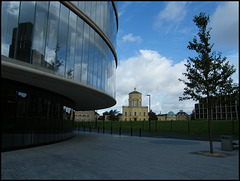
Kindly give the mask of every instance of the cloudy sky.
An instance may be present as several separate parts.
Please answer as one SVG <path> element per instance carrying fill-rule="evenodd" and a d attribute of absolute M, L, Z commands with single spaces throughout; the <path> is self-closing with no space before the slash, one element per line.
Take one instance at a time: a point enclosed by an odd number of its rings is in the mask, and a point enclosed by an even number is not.
<path fill-rule="evenodd" d="M 117 39 L 117 46 L 118 64 L 116 72 L 116 96 L 117 104 L 109 109 L 100 110 L 96 111 L 101 114 L 105 111 L 117 109 L 122 114 L 122 106 L 128 106 L 128 93 L 135 89 L 142 93 L 143 106 L 148 106 L 149 102 L 149 98 L 147 94 L 151 95 L 151 109 L 157 114 L 161 113 L 164 114 L 170 111 L 177 113 L 180 109 L 190 114 L 194 108 L 195 101 L 179 101 L 179 97 L 182 96 L 184 87 L 183 83 L 178 81 L 178 78 L 184 78 L 182 73 L 187 71 L 184 64 L 188 58 L 196 56 L 195 52 L 187 49 L 188 42 L 193 40 L 193 37 L 197 35 L 198 29 L 193 21 L 193 17 L 201 12 L 203 12 L 210 16 L 210 20 L 209 27 L 212 27 L 211 34 L 211 43 L 215 43 L 213 49 L 217 52 L 222 52 L 222 56 L 226 56 L 230 63 L 235 65 L 237 70 L 233 77 L 235 83 L 239 83 L 239 17 L 239 1 L 206 1 L 202 2 L 198 1 L 177 2 L 169 1 L 118 1 L 117 4 L 119 20 L 119 25 Z"/>

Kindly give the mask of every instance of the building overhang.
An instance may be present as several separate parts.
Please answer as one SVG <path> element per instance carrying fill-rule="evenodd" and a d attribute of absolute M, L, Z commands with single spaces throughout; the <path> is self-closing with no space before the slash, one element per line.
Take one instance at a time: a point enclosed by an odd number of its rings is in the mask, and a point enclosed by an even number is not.
<path fill-rule="evenodd" d="M 55 93 L 60 94 L 74 101 L 75 105 L 71 106 L 76 110 L 95 110 L 107 108 L 114 106 L 116 103 L 115 99 L 109 95 L 101 91 L 90 86 L 85 85 L 72 80 L 67 79 L 56 75 L 39 70 L 10 62 L 11 61 L 3 61 L 3 59 L 10 59 L 3 56 L 1 56 L 1 74 L 2 78 L 4 78 L 20 82 L 41 88 L 51 91 Z"/>

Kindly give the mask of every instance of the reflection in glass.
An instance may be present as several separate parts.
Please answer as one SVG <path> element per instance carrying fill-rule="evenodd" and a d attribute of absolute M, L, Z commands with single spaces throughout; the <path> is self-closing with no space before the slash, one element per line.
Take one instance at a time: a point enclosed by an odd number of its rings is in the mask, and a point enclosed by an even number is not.
<path fill-rule="evenodd" d="M 1 55 L 11 58 L 5 61 L 17 60 L 13 62 L 23 65 L 28 62 L 29 67 L 69 79 L 88 85 L 103 91 L 113 97 L 115 97 L 115 74 L 116 64 L 111 50 L 103 39 L 86 23 L 79 17 L 60 2 L 44 1 L 23 1 L 19 2 L 11 1 L 3 1 L 1 8 Z M 73 127 L 74 111 L 70 106 L 74 103 L 66 98 L 38 88 L 8 80 L 2 78 L 1 97 L 2 112 L 1 117 L 3 130 L 2 143 L 2 148 L 9 148 L 27 145 L 36 144 L 60 140 L 71 136 L 71 132 Z M 103 31 L 115 47 L 115 42 L 117 30 L 115 13 L 111 2 L 80 2 L 73 2 L 94 21 Z"/>
<path fill-rule="evenodd" d="M 66 77 L 69 79 L 73 79 L 74 69 L 73 70 L 74 62 L 75 49 L 76 33 L 76 22 L 77 16 L 72 12 L 70 12 L 69 19 L 68 37 L 67 57 L 66 60 Z"/>
<path fill-rule="evenodd" d="M 74 80 L 78 82 L 80 82 L 81 78 L 81 62 L 82 64 L 81 60 L 82 56 L 83 34 L 83 23 L 82 19 L 78 17 L 77 20 L 76 37 L 75 57 L 74 72 Z"/>
<path fill-rule="evenodd" d="M 45 52 L 45 59 L 47 63 L 46 65 L 47 65 L 46 67 L 54 71 L 58 71 L 60 66 L 62 66 L 63 62 L 64 61 L 60 61 L 56 54 L 60 47 L 59 46 L 57 43 L 58 21 L 59 18 L 60 4 L 59 2 L 50 2 L 48 20 L 48 26 L 46 43 Z"/>
<path fill-rule="evenodd" d="M 88 55 L 89 47 L 88 49 L 89 41 L 89 26 L 88 24 L 84 24 L 84 33 L 83 46 L 84 44 L 83 48 L 82 63 L 81 78 L 81 82 L 85 84 L 87 84 L 87 75 L 88 71 L 87 73 L 88 67 L 88 57 L 89 59 Z"/>
<path fill-rule="evenodd" d="M 19 8 L 20 2 L 10 1 L 3 1 L 1 5 L 2 5 L 1 10 L 1 55 L 3 55 L 9 57 L 9 54 L 10 46 L 12 43 L 12 41 L 16 41 L 17 36 L 16 38 L 17 33 L 13 34 L 13 29 L 17 27 L 18 27 L 18 22 Z"/>
<path fill-rule="evenodd" d="M 61 63 L 63 60 L 63 64 L 60 66 L 59 67 L 58 74 L 62 76 L 64 76 L 65 72 L 65 68 L 66 52 L 67 44 L 66 46 L 67 41 L 68 21 L 69 11 L 66 7 L 61 4 L 60 9 L 60 18 L 59 22 L 58 37 L 58 49 L 56 53 L 57 53 L 57 57 Z"/>
<path fill-rule="evenodd" d="M 33 51 L 32 52 L 32 63 L 38 65 L 42 65 L 40 66 L 46 67 L 47 62 L 44 60 L 44 56 L 45 52 L 44 53 L 45 47 L 45 43 L 46 37 L 45 39 L 46 33 L 47 22 L 48 6 L 48 2 L 41 1 L 37 1 L 36 6 L 36 10 L 34 28 L 33 38 L 32 47 Z"/>
<path fill-rule="evenodd" d="M 94 56 L 95 47 L 94 42 L 94 33 L 93 29 L 90 29 L 89 45 L 89 55 L 88 70 L 88 85 L 92 86 L 93 84 L 93 68 L 94 58 L 93 60 Z"/>
<path fill-rule="evenodd" d="M 2 78 L 1 85 L 2 83 L 1 92 L 1 116 L 2 124 L 1 122 L 2 130 L 2 149 L 8 149 L 13 148 L 20 147 L 24 145 L 28 145 L 44 143 L 52 141 L 57 141 L 63 138 L 71 137 L 71 134 L 73 129 L 74 111 L 70 106 L 74 103 L 68 99 L 64 97 L 42 89 L 12 81 Z M 65 136 L 59 136 L 64 134 L 65 132 Z"/>
<path fill-rule="evenodd" d="M 9 56 L 10 58 L 14 58 L 18 60 L 30 63 L 31 50 L 32 42 L 32 38 L 33 24 L 29 22 L 27 23 L 20 23 L 18 26 L 18 28 L 14 28 L 12 32 L 13 32 L 12 44 L 10 46 L 9 52 Z"/>
<path fill-rule="evenodd" d="M 101 90 L 114 97 L 115 92 L 114 83 L 114 78 L 116 66 L 114 58 L 110 49 L 104 40 L 86 23 L 79 17 L 65 6 L 59 2 L 46 1 L 38 2 L 25 1 L 21 2 L 5 2 L 2 3 L 2 10 L 1 53 L 5 56 L 32 64 L 37 69 L 73 80 L 80 83 L 86 84 Z M 114 44 L 116 37 L 117 30 L 115 13 L 112 2 L 84 2 L 80 1 L 74 3 L 94 20 L 97 25 L 103 30 L 112 42 Z"/>

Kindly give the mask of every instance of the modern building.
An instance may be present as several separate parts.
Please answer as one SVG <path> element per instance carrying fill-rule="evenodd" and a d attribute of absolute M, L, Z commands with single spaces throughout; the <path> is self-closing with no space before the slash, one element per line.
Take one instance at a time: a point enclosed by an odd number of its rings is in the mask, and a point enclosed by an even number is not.
<path fill-rule="evenodd" d="M 1 7 L 1 116 L 2 150 L 7 150 L 49 143 L 71 138 L 73 134 L 74 111 L 79 110 L 84 111 L 101 109 L 110 107 L 116 104 L 115 72 L 117 67 L 116 38 L 118 27 L 118 17 L 116 3 L 111 1 L 2 1 Z"/>
<path fill-rule="evenodd" d="M 215 101 L 215 104 L 212 106 L 211 111 L 211 119 L 214 120 L 239 120 L 239 95 L 238 95 L 235 100 L 229 101 L 226 103 L 222 103 L 218 101 Z M 199 102 L 200 103 L 195 104 L 195 119 L 200 120 L 207 120 L 209 115 L 208 116 L 208 111 L 206 103 L 206 99 L 203 100 Z M 228 99 L 228 97 L 224 98 L 227 99 Z"/>
<path fill-rule="evenodd" d="M 142 95 L 140 92 L 136 91 L 136 88 L 134 88 L 134 91 L 130 92 L 129 95 L 129 105 L 127 106 L 123 106 L 122 109 L 122 113 L 121 120 L 124 121 L 148 121 L 148 106 L 142 106 Z"/>

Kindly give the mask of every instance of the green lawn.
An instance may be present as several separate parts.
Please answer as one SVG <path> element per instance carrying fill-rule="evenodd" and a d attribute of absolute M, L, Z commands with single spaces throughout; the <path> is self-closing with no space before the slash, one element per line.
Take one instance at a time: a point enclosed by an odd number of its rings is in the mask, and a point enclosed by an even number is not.
<path fill-rule="evenodd" d="M 207 120 L 191 120 L 189 121 L 151 121 L 150 123 L 147 121 L 126 121 L 128 122 L 122 121 L 116 121 L 104 122 L 100 121 L 96 122 L 75 122 L 75 126 L 83 128 L 83 127 L 87 128 L 91 127 L 93 129 L 101 129 L 110 130 L 112 126 L 112 130 L 119 130 L 121 126 L 121 130 L 127 131 L 131 131 L 131 127 L 133 132 L 134 131 L 139 131 L 140 128 L 142 132 L 147 132 L 149 131 L 154 132 L 167 133 L 171 132 L 176 133 L 181 133 L 202 134 L 207 135 L 208 133 L 208 124 Z M 239 134 L 239 121 L 233 120 L 235 121 L 229 120 L 212 120 L 212 131 L 213 135 L 233 135 L 238 136 Z"/>

